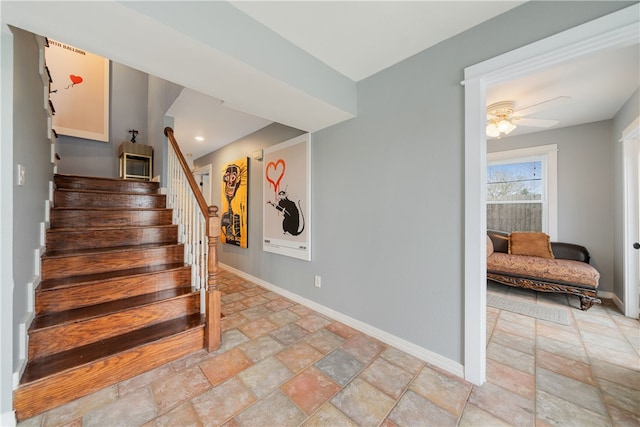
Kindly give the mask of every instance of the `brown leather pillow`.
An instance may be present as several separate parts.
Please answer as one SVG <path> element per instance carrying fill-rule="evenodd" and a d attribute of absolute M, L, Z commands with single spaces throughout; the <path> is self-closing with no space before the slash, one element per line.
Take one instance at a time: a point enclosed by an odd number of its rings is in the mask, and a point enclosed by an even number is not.
<path fill-rule="evenodd" d="M 550 238 L 547 234 L 540 232 L 511 232 L 509 239 L 509 254 L 520 255 L 534 256 L 553 259 L 554 257 L 551 247 Z"/>

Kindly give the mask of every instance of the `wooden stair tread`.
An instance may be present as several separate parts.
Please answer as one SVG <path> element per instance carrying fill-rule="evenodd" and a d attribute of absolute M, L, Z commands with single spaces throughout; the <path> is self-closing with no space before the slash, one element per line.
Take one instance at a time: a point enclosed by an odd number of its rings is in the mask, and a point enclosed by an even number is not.
<path fill-rule="evenodd" d="M 172 224 L 173 216 L 172 209 L 161 206 L 145 206 L 141 207 L 131 206 L 126 206 L 114 207 L 110 204 L 100 205 L 93 204 L 89 206 L 76 205 L 70 206 L 57 206 L 51 209 L 50 214 L 50 229 L 81 227 L 97 227 L 112 226 L 116 227 L 138 225 L 138 226 L 155 225 L 168 225 Z"/>
<path fill-rule="evenodd" d="M 127 195 L 139 197 L 165 197 L 165 194 L 157 193 L 143 193 L 127 191 L 115 191 L 101 190 L 91 189 L 69 188 L 57 188 L 56 191 L 59 192 L 71 192 L 89 194 L 98 194 L 111 196 L 116 195 Z"/>
<path fill-rule="evenodd" d="M 121 178 L 106 177 L 92 176 L 79 175 L 58 173 L 55 176 L 55 178 L 69 179 L 74 180 L 74 179 L 84 181 L 100 181 L 123 182 L 134 182 L 138 183 L 138 182 L 147 184 L 152 185 L 159 185 L 159 183 L 155 181 L 135 181 L 125 180 Z"/>
<path fill-rule="evenodd" d="M 147 344 L 160 339 L 174 335 L 198 327 L 204 327 L 204 316 L 198 313 L 160 323 L 124 334 L 80 347 L 30 361 L 29 361 L 20 382 L 21 385 L 35 381 L 65 370 L 93 362 L 97 360 Z"/>
<path fill-rule="evenodd" d="M 99 211 L 110 212 L 115 210 L 119 211 L 123 210 L 132 211 L 165 211 L 172 210 L 169 208 L 145 207 L 77 207 L 71 206 L 67 207 L 63 206 L 61 207 L 53 207 L 52 210 L 59 211 Z"/>
<path fill-rule="evenodd" d="M 102 182 L 108 186 L 127 185 L 144 188 L 154 189 L 159 187 L 160 183 L 156 181 L 136 180 L 126 180 L 121 178 L 105 177 L 94 177 L 74 175 L 64 174 L 57 174 L 53 177 L 57 188 L 68 188 L 69 186 L 90 185 L 97 185 Z"/>
<path fill-rule="evenodd" d="M 43 259 L 48 258 L 53 258 L 84 255 L 101 254 L 112 252 L 116 252 L 137 251 L 145 249 L 149 249 L 170 247 L 181 246 L 181 243 L 157 244 L 146 244 L 98 248 L 81 249 L 59 250 L 51 250 L 46 252 L 42 256 Z"/>
<path fill-rule="evenodd" d="M 68 228 L 70 227 L 62 228 L 49 228 L 46 232 L 51 233 L 78 232 L 76 233 L 95 231 L 124 230 L 144 229 L 155 228 L 162 228 L 169 229 L 176 228 L 178 225 L 170 224 L 163 224 L 161 225 L 134 225 L 112 226 L 100 226 L 84 227 Z"/>
<path fill-rule="evenodd" d="M 191 295 L 192 293 L 191 286 L 187 284 L 186 286 L 178 287 L 123 299 L 116 300 L 94 305 L 58 312 L 42 314 L 35 317 L 31 324 L 30 331 L 39 330 L 67 323 L 72 323 L 98 317 L 107 313 L 114 313 L 175 298 Z"/>
<path fill-rule="evenodd" d="M 152 274 L 164 271 L 174 270 L 188 267 L 188 265 L 183 263 L 174 263 L 170 264 L 154 265 L 130 269 L 115 270 L 107 272 L 53 279 L 43 280 L 38 287 L 38 291 L 44 291 L 93 283 L 121 278 L 129 276 L 134 276 Z"/>
<path fill-rule="evenodd" d="M 132 207 L 147 208 L 145 207 L 166 208 L 166 195 L 156 192 L 151 193 L 147 192 L 143 193 L 133 192 L 122 189 L 119 191 L 113 191 L 98 189 L 67 189 L 63 188 L 54 190 L 53 205 L 60 207 L 123 207 L 127 208 Z"/>

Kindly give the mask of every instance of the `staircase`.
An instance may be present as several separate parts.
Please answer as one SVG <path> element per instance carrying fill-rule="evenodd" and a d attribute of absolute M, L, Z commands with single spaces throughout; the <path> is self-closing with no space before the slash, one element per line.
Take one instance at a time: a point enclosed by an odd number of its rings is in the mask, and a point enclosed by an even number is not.
<path fill-rule="evenodd" d="M 172 225 L 172 211 L 166 208 L 165 196 L 158 192 L 158 183 L 125 180 L 55 175 L 54 207 L 50 214 L 50 228 L 46 234 L 46 251 L 41 260 L 41 282 L 35 292 L 35 317 L 29 329 L 28 362 L 19 386 L 14 393 L 14 407 L 18 420 L 23 420 L 201 349 L 205 338 L 204 317 L 200 312 L 200 294 L 191 290 L 191 267 L 184 264 L 184 248 L 178 241 L 177 225 Z"/>

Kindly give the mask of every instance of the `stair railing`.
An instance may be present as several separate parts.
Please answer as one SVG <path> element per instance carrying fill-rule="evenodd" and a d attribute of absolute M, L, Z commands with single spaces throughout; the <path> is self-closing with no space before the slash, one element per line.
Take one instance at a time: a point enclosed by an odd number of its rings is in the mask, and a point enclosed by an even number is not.
<path fill-rule="evenodd" d="M 184 244 L 185 250 L 185 262 L 192 266 L 192 286 L 194 290 L 201 290 L 201 307 L 204 311 L 206 323 L 204 346 L 208 351 L 213 351 L 219 348 L 221 341 L 221 313 L 220 308 L 221 300 L 218 288 L 218 261 L 217 246 L 220 234 L 220 220 L 217 206 L 208 206 L 178 145 L 173 133 L 173 128 L 165 127 L 164 134 L 169 139 L 167 166 L 168 175 L 167 180 L 167 206 L 173 210 L 174 224 L 178 225 L 180 242 Z"/>

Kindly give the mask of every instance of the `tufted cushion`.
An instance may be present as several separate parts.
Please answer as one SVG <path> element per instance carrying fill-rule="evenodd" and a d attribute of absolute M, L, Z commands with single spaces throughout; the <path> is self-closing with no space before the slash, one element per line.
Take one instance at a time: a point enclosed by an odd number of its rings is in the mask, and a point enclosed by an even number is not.
<path fill-rule="evenodd" d="M 509 237 L 509 254 L 516 255 L 534 256 L 553 259 L 554 257 L 551 247 L 550 239 L 547 234 L 539 232 L 512 232 Z"/>
<path fill-rule="evenodd" d="M 492 256 L 487 259 L 487 271 L 491 273 L 504 274 L 515 276 L 526 277 L 534 279 L 571 283 L 597 288 L 600 276 L 599 272 L 591 265 L 580 261 L 551 259 L 545 259 L 540 257 L 532 256 L 509 255 L 503 253 L 495 252 Z"/>

